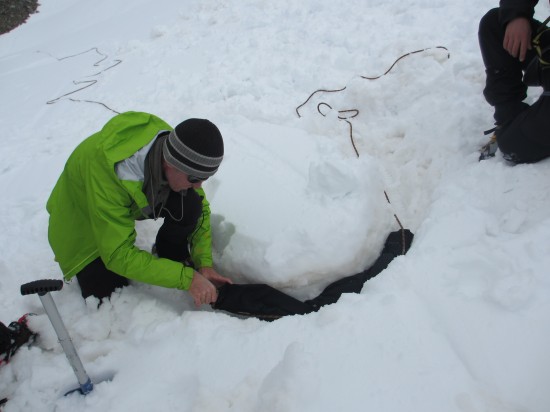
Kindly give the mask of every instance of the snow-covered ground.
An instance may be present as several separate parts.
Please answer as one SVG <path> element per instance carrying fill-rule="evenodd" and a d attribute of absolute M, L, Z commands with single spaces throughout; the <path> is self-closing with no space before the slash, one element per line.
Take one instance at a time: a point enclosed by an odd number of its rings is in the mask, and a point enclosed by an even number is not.
<path fill-rule="evenodd" d="M 484 143 L 483 131 L 492 127 L 492 110 L 483 100 L 484 71 L 477 43 L 478 19 L 498 1 L 388 0 L 282 0 L 276 1 L 168 0 L 41 0 L 39 10 L 24 25 L 0 37 L 0 185 L 3 200 L 0 218 L 0 320 L 6 323 L 29 311 L 38 314 L 30 321 L 41 337 L 30 349 L 23 348 L 0 372 L 0 397 L 9 397 L 4 411 L 239 411 L 285 412 L 298 411 L 546 412 L 550 407 L 550 207 L 550 161 L 512 167 L 499 156 L 479 164 L 477 148 Z M 37 296 L 20 296 L 19 285 L 37 279 L 62 277 L 47 241 L 46 200 L 72 149 L 114 115 L 114 111 L 150 111 L 174 125 L 189 117 L 206 117 L 218 125 L 226 141 L 226 157 L 218 174 L 204 185 L 212 205 L 217 269 L 240 282 L 266 282 L 302 299 L 316 295 L 327 283 L 368 266 L 376 257 L 388 232 L 399 228 L 393 215 L 416 234 L 412 249 L 366 285 L 360 295 L 346 295 L 337 303 L 311 315 L 285 318 L 271 323 L 195 308 L 187 293 L 139 284 L 131 285 L 98 309 L 96 300 L 83 301 L 74 281 L 52 295 L 91 378 L 113 373 L 113 381 L 96 384 L 92 394 L 61 396 L 77 382 Z M 150 249 L 159 221 L 138 225 L 140 247 Z M 351 143 L 349 124 L 338 118 L 338 110 L 359 110 L 351 121 L 358 158 Z M 401 55 L 425 48 L 400 60 L 388 74 L 374 81 L 360 78 L 381 76 Z M 296 112 L 314 90 L 346 88 L 342 93 L 318 93 Z M 542 0 L 536 15 L 542 20 L 549 14 L 550 5 Z M 529 99 L 534 102 L 542 90 L 532 89 Z"/>

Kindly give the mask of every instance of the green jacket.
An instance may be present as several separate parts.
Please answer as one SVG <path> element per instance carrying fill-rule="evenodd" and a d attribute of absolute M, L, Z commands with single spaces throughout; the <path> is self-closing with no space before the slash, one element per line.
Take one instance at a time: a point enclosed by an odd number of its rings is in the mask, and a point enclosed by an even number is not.
<path fill-rule="evenodd" d="M 175 261 L 156 257 L 145 251 L 139 249 L 134 245 L 136 238 L 135 221 L 147 218 L 141 210 L 149 205 L 142 189 L 143 181 L 120 180 L 115 171 L 115 164 L 131 156 L 155 138 L 160 130 L 173 130 L 166 122 L 151 114 L 136 112 L 127 112 L 114 117 L 99 131 L 82 142 L 70 156 L 60 177 L 53 190 L 47 203 L 47 209 L 50 215 L 48 235 L 49 241 L 66 280 L 70 279 L 99 256 L 108 269 L 125 277 L 146 283 L 170 288 L 189 289 L 194 273 L 194 269 Z M 198 189 L 199 195 L 203 196 L 203 216 L 194 234 L 191 256 L 197 267 L 212 267 L 210 216 L 209 205 L 202 189 Z"/>

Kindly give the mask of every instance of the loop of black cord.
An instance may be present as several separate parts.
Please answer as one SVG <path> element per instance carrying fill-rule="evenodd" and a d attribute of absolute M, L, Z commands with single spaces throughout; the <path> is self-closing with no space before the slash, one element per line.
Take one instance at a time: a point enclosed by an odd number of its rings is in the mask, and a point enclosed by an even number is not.
<path fill-rule="evenodd" d="M 72 81 L 74 85 L 80 85 L 85 84 L 85 85 L 46 102 L 46 104 L 53 104 L 69 96 L 97 84 L 98 80 L 93 80 Z M 103 57 L 92 65 L 97 68 L 102 62 L 108 58 L 108 56 L 99 51 L 98 47 L 94 47 L 83 52 L 60 58 L 55 57 L 48 53 L 47 54 L 53 57 L 57 60 L 60 61 L 78 56 L 89 52 L 94 51 L 101 56 Z M 117 114 L 121 113 L 100 102 L 91 100 L 68 98 L 67 100 L 74 102 L 81 102 L 98 104 L 111 111 Z M 97 76 L 106 71 L 122 63 L 122 60 L 116 59 L 112 65 L 87 77 L 92 77 Z"/>
<path fill-rule="evenodd" d="M 351 123 L 348 119 L 354 118 L 359 115 L 359 110 L 355 109 L 344 110 L 338 111 L 338 119 L 343 120 L 349 125 L 350 131 L 350 140 L 357 157 L 360 157 L 354 141 L 353 134 L 353 128 Z M 376 80 L 388 74 L 395 66 L 398 62 L 408 56 L 434 49 L 442 49 L 448 51 L 447 47 L 441 46 L 437 46 L 416 50 L 405 54 L 396 59 L 390 67 L 382 74 L 374 77 L 360 76 L 359 77 L 366 80 Z M 337 93 L 346 90 L 347 86 L 342 87 L 344 88 L 334 89 L 320 89 L 313 92 L 303 103 L 298 106 L 295 110 L 299 118 L 302 117 L 299 110 L 309 102 L 312 98 L 312 97 L 318 93 Z M 320 111 L 321 106 L 325 106 L 332 110 L 331 106 L 324 102 L 322 102 L 317 105 L 317 110 L 321 115 L 326 116 L 326 115 Z M 342 114 L 351 112 L 354 115 L 343 117 Z M 447 58 L 450 58 L 450 53 L 447 53 Z"/>
<path fill-rule="evenodd" d="M 342 110 L 338 111 L 339 115 L 338 116 L 339 119 L 343 120 L 352 118 L 356 117 L 359 113 L 360 112 L 356 109 L 350 109 L 346 110 Z M 317 110 L 321 115 L 325 117 L 326 115 L 320 110 L 321 106 L 325 106 L 332 110 L 332 107 L 328 104 L 324 102 L 322 102 L 317 105 Z M 343 116 L 341 115 L 345 113 L 354 113 L 351 115 L 347 116 Z"/>
<path fill-rule="evenodd" d="M 343 120 L 348 124 L 349 128 L 350 141 L 355 152 L 357 157 L 359 157 L 359 153 L 355 144 L 353 137 L 353 128 L 352 124 L 348 119 L 356 117 L 360 112 L 356 109 L 351 109 L 345 110 L 338 111 L 339 115 L 338 114 L 338 119 Z M 327 106 L 331 110 L 333 109 L 329 104 L 322 102 L 318 104 L 317 109 L 320 114 L 325 117 L 326 116 L 320 109 L 321 106 Z M 345 117 L 342 116 L 343 113 L 349 113 L 353 113 L 352 115 Z"/>

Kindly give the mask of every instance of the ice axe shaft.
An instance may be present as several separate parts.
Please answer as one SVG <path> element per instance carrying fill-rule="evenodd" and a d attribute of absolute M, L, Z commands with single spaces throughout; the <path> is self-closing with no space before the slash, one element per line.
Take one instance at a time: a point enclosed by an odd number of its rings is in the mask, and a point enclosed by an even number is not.
<path fill-rule="evenodd" d="M 21 286 L 21 295 L 38 294 L 48 317 L 55 331 L 66 356 L 77 378 L 80 388 L 80 392 L 85 395 L 89 393 L 93 390 L 93 384 L 85 370 L 72 341 L 63 322 L 53 299 L 49 292 L 62 290 L 63 282 L 60 280 L 53 280 L 48 279 L 44 280 L 40 280 L 28 283 Z"/>
<path fill-rule="evenodd" d="M 43 295 L 38 295 L 41 301 L 47 314 L 58 337 L 60 343 L 71 366 L 76 376 L 82 392 L 84 394 L 90 393 L 94 386 L 86 372 L 73 343 L 65 327 L 51 294 L 49 292 Z"/>

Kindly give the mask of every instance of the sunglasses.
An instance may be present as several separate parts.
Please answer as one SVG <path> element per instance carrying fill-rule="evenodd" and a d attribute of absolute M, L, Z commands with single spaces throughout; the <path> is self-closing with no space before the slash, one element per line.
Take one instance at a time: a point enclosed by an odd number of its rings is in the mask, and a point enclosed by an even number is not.
<path fill-rule="evenodd" d="M 205 178 L 198 177 L 190 175 L 188 175 L 187 179 L 189 183 L 194 184 L 201 182 L 202 182 L 208 179 L 207 177 Z"/>

